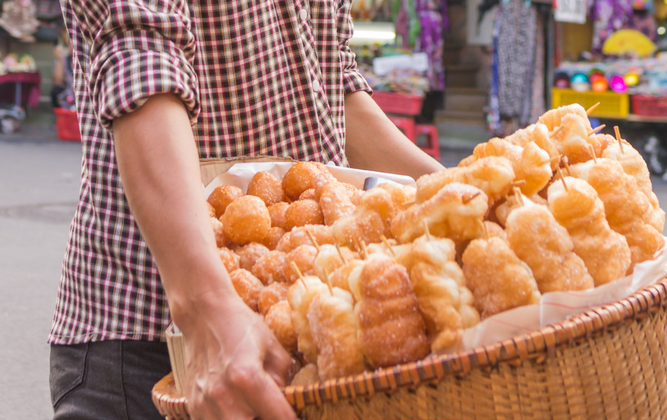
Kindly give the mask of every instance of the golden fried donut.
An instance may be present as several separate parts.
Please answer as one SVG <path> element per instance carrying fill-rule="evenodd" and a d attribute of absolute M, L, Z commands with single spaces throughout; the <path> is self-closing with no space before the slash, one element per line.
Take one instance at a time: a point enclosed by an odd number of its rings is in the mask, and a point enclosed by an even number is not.
<path fill-rule="evenodd" d="M 227 207 L 235 200 L 243 196 L 243 191 L 238 187 L 230 185 L 221 185 L 213 190 L 206 201 L 215 209 L 217 219 L 220 218 L 224 213 Z"/>
<path fill-rule="evenodd" d="M 207 210 L 208 212 L 210 217 L 218 219 L 215 208 L 207 201 L 205 202 L 206 204 Z"/>
<path fill-rule="evenodd" d="M 253 196 L 243 196 L 232 202 L 227 208 L 221 220 L 222 221 L 225 235 L 233 242 L 242 245 L 253 242 L 261 242 L 266 236 L 271 226 L 271 220 L 270 215 L 264 203 L 260 198 Z"/>
<path fill-rule="evenodd" d="M 284 267 L 284 273 L 286 280 L 291 285 L 299 279 L 299 272 L 292 267 L 292 263 L 295 263 L 302 276 L 313 275 L 313 264 L 318 252 L 314 246 L 310 245 L 301 245 L 287 254 Z"/>
<path fill-rule="evenodd" d="M 257 260 L 251 270 L 252 274 L 262 281 L 263 284 L 268 285 L 275 282 L 285 282 L 284 270 L 284 266 L 286 258 L 286 254 L 284 252 L 276 251 L 270 251 Z"/>
<path fill-rule="evenodd" d="M 286 212 L 289 207 L 289 204 L 285 202 L 281 202 L 275 204 L 268 207 L 268 209 L 271 219 L 271 227 L 279 227 L 285 230 L 287 230 L 285 222 L 285 216 Z"/>
<path fill-rule="evenodd" d="M 262 289 L 259 295 L 258 306 L 259 311 L 262 315 L 266 315 L 271 307 L 278 302 L 283 301 L 287 299 L 288 286 L 285 283 L 275 282 L 267 286 Z"/>
<path fill-rule="evenodd" d="M 293 327 L 291 317 L 291 308 L 287 300 L 283 300 L 272 305 L 266 314 L 264 320 L 266 324 L 286 350 L 290 352 L 297 350 L 297 335 Z"/>
<path fill-rule="evenodd" d="M 307 200 L 307 199 L 311 200 L 315 200 L 317 201 L 316 197 L 315 190 L 314 188 L 309 188 L 311 189 L 306 190 L 300 195 L 298 200 Z"/>
<path fill-rule="evenodd" d="M 296 201 L 303 192 L 311 188 L 314 188 L 314 178 L 323 171 L 327 171 L 322 163 L 312 162 L 298 162 L 291 167 L 285 174 L 282 180 L 283 191 L 290 200 Z"/>
<path fill-rule="evenodd" d="M 253 311 L 258 312 L 258 302 L 260 293 L 264 287 L 260 280 L 253 275 L 247 269 L 240 268 L 230 273 L 230 278 L 235 290 L 247 306 L 249 306 Z"/>
<path fill-rule="evenodd" d="M 282 189 L 282 185 L 281 181 L 277 180 L 274 175 L 268 172 L 257 172 L 252 178 L 247 189 L 247 194 L 250 195 L 256 196 L 263 200 L 267 207 L 282 201 L 285 197 Z"/>
<path fill-rule="evenodd" d="M 265 245 L 269 250 L 275 250 L 278 244 L 282 238 L 285 234 L 285 230 L 280 227 L 271 227 L 261 244 Z"/>
<path fill-rule="evenodd" d="M 210 218 L 217 246 L 220 247 L 224 247 L 229 246 L 230 242 L 226 236 L 225 237 L 223 225 L 221 221 L 214 217 Z"/>
<path fill-rule="evenodd" d="M 228 272 L 230 273 L 235 270 L 239 269 L 239 256 L 233 251 L 227 248 L 223 247 L 218 249 L 220 258 Z"/>
<path fill-rule="evenodd" d="M 236 252 L 240 259 L 239 262 L 239 267 L 246 270 L 250 271 L 254 265 L 257 260 L 262 256 L 269 252 L 269 249 L 261 243 L 250 243 L 238 249 Z"/>
<path fill-rule="evenodd" d="M 299 200 L 290 204 L 285 214 L 285 219 L 286 231 L 291 231 L 294 227 L 298 227 L 306 225 L 316 225 L 323 224 L 324 222 L 322 211 L 319 204 L 314 200 L 307 199 L 305 200 Z"/>

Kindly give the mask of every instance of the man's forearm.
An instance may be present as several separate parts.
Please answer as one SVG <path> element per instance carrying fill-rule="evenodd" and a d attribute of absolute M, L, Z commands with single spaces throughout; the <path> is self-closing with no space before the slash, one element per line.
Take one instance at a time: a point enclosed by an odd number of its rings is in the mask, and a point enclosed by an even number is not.
<path fill-rule="evenodd" d="M 441 164 L 420 149 L 406 137 L 400 131 L 388 118 L 371 97 L 365 92 L 346 93 L 345 102 L 346 144 L 346 154 L 352 167 L 406 175 L 415 178 L 444 168 Z"/>
<path fill-rule="evenodd" d="M 215 242 L 205 206 L 205 200 L 201 186 L 197 151 L 186 110 L 177 97 L 165 94 L 152 97 L 141 108 L 114 121 L 113 128 L 116 154 L 123 187 L 134 216 L 160 271 L 174 319 L 178 322 L 195 296 L 214 295 L 235 296 L 227 275 L 217 255 Z"/>

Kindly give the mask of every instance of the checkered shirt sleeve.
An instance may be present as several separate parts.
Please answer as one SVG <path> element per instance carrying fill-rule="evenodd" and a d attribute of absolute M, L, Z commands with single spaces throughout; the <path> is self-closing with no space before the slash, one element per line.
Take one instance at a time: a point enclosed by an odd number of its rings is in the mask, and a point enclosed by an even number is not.
<path fill-rule="evenodd" d="M 165 340 L 164 332 L 171 318 L 158 270 L 130 210 L 118 172 L 111 126 L 113 120 L 140 107 L 152 95 L 168 91 L 179 96 L 188 110 L 200 158 L 220 158 L 240 156 L 274 156 L 346 166 L 344 102 L 346 92 L 372 91 L 360 74 L 348 45 L 352 32 L 349 0 L 172 0 L 60 0 L 73 47 L 74 85 L 83 149 L 80 197 L 69 235 L 49 343 L 68 344 L 107 340 Z"/>

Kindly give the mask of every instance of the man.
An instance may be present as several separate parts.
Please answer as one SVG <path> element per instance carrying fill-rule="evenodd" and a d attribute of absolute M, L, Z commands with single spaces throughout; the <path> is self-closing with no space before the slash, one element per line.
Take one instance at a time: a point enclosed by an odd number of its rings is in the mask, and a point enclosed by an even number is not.
<path fill-rule="evenodd" d="M 81 199 L 72 224 L 52 331 L 51 384 L 55 418 L 160 418 L 150 400 L 150 387 L 170 370 L 164 339 L 164 329 L 172 318 L 182 330 L 186 344 L 188 405 L 193 418 L 295 419 L 295 415 L 280 391 L 290 359 L 257 315 L 238 298 L 217 253 L 203 197 L 198 165 L 199 158 L 268 155 L 312 160 L 416 176 L 443 168 L 404 137 L 377 107 L 347 45 L 352 33 L 349 0 L 291 1 L 254 0 L 225 2 L 148 0 L 64 0 L 63 11 L 74 48 L 77 104 L 83 143 Z"/>

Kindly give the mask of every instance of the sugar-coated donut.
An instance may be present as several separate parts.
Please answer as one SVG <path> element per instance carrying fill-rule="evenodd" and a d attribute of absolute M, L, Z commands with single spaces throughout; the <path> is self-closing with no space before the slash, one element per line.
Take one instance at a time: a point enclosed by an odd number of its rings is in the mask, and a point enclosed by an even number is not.
<path fill-rule="evenodd" d="M 213 190 L 206 201 L 215 209 L 217 219 L 220 218 L 224 213 L 227 207 L 235 200 L 243 196 L 243 191 L 238 187 L 230 185 L 221 185 Z"/>

